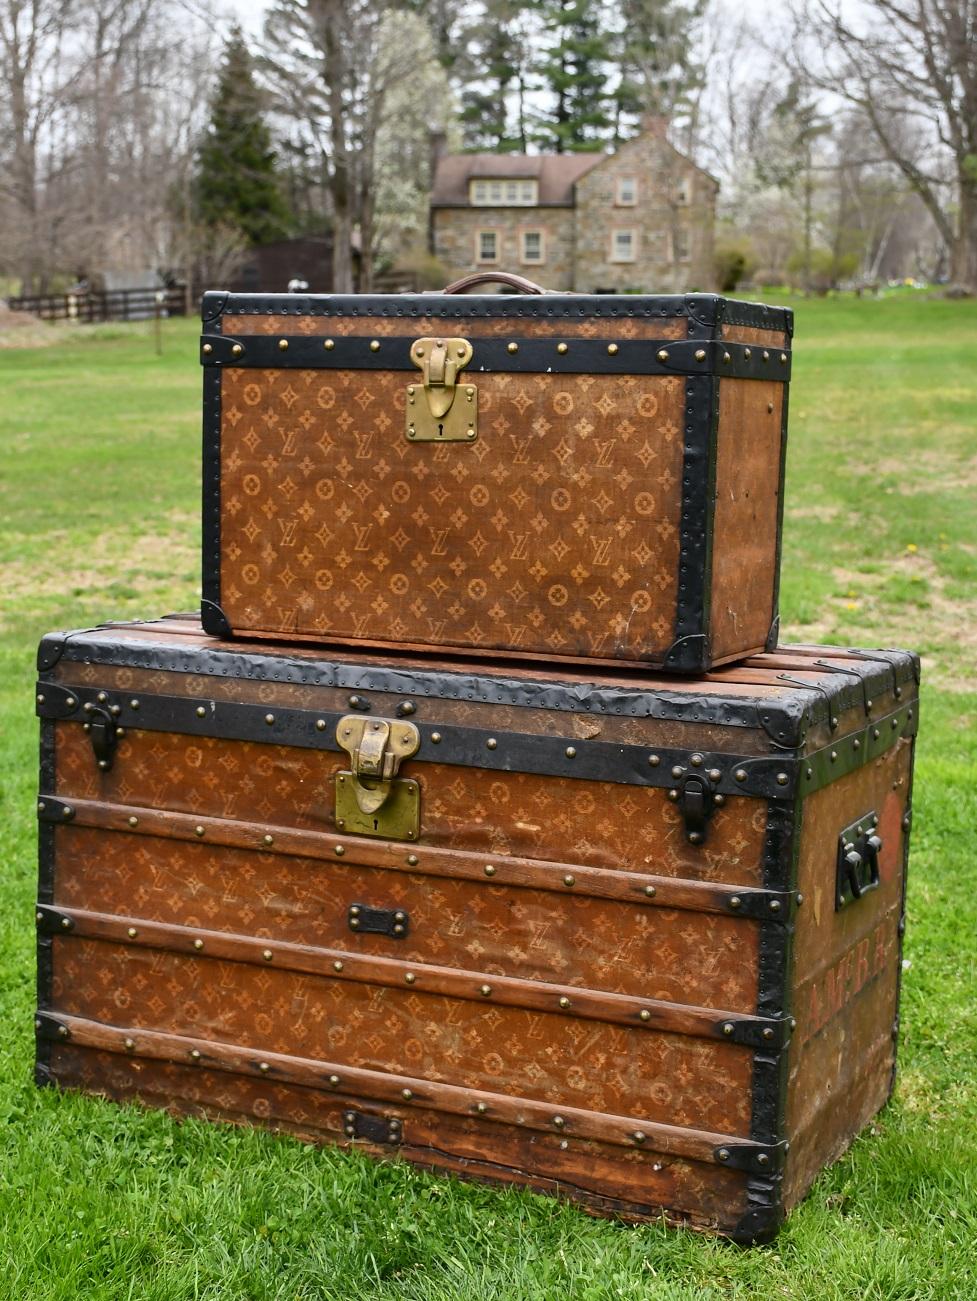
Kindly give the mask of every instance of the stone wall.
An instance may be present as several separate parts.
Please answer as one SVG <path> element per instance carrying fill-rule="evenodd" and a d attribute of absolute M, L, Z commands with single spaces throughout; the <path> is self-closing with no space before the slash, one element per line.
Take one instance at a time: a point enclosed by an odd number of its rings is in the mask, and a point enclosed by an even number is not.
<path fill-rule="evenodd" d="M 444 267 L 450 280 L 473 271 L 503 270 L 517 273 L 539 282 L 547 289 L 568 290 L 574 288 L 574 213 L 572 208 L 543 207 L 539 208 L 514 207 L 504 208 L 474 207 L 470 208 L 440 208 L 433 211 L 433 252 Z M 522 260 L 522 231 L 540 231 L 543 235 L 543 262 L 526 262 Z M 498 260 L 492 263 L 478 261 L 477 253 L 478 233 L 483 230 L 497 230 Z"/>
<path fill-rule="evenodd" d="M 716 183 L 673 149 L 661 133 L 648 131 L 623 146 L 578 180 L 577 189 L 574 291 L 591 293 L 597 291 L 683 292 L 712 290 L 714 283 L 713 256 Z M 634 262 L 612 260 L 614 230 L 633 231 Z M 636 202 L 632 205 L 622 204 L 619 183 L 622 178 L 636 185 Z"/>

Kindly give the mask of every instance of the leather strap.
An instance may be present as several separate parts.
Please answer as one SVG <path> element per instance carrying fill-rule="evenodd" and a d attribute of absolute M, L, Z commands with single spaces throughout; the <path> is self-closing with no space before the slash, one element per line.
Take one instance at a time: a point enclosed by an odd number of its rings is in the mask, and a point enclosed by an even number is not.
<path fill-rule="evenodd" d="M 536 283 L 516 274 L 504 271 L 476 272 L 463 277 L 444 288 L 444 294 L 464 294 L 477 285 L 494 283 L 507 285 L 522 293 L 539 295 L 548 292 Z"/>

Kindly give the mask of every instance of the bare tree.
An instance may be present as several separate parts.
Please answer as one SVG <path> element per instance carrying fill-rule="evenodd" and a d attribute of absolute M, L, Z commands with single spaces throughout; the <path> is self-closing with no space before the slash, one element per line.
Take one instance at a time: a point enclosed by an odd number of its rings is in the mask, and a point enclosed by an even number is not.
<path fill-rule="evenodd" d="M 924 203 L 950 252 L 951 280 L 971 290 L 977 289 L 977 0 L 867 0 L 854 11 L 835 0 L 806 0 L 802 15 L 808 40 L 803 55 L 808 72 L 822 86 L 860 109 L 881 149 Z"/>

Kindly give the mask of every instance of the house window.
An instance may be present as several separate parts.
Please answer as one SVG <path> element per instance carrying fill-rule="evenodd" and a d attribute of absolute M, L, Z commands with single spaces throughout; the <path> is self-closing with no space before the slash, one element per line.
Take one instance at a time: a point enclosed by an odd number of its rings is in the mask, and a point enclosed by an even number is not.
<path fill-rule="evenodd" d="M 678 262 L 687 262 L 691 260 L 691 252 L 689 231 L 685 229 L 678 229 L 673 232 L 673 237 L 672 241 L 673 247 L 674 260 Z"/>
<path fill-rule="evenodd" d="M 523 230 L 521 237 L 521 261 L 525 264 L 533 264 L 540 265 L 545 261 L 544 238 L 543 232 L 539 230 Z"/>
<path fill-rule="evenodd" d="M 637 236 L 635 231 L 631 229 L 620 229 L 612 232 L 611 238 L 610 261 L 617 263 L 627 263 L 636 261 L 637 245 Z"/>
<path fill-rule="evenodd" d="M 497 263 L 499 259 L 498 242 L 498 232 L 494 230 L 479 230 L 476 236 L 476 260 L 480 263 Z"/>
<path fill-rule="evenodd" d="M 469 198 L 472 206 L 536 206 L 538 192 L 536 179 L 473 179 L 469 185 Z"/>
<path fill-rule="evenodd" d="M 692 200 L 692 186 L 690 177 L 685 177 L 680 180 L 676 186 L 675 197 L 676 203 L 681 206 L 686 206 L 690 204 Z"/>
<path fill-rule="evenodd" d="M 637 179 L 633 176 L 619 176 L 616 182 L 616 206 L 635 206 L 637 202 Z"/>

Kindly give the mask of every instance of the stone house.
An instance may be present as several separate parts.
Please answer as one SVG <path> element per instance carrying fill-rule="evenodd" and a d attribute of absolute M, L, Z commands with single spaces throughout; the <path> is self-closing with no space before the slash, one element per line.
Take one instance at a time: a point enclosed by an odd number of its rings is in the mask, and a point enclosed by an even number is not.
<path fill-rule="evenodd" d="M 548 289 L 582 292 L 683 292 L 713 289 L 714 224 L 718 182 L 668 143 L 662 119 L 649 119 L 640 134 L 610 154 L 515 155 L 473 154 L 440 155 L 435 165 L 430 208 L 431 250 L 452 279 L 474 271 L 509 270 L 536 279 Z"/>

